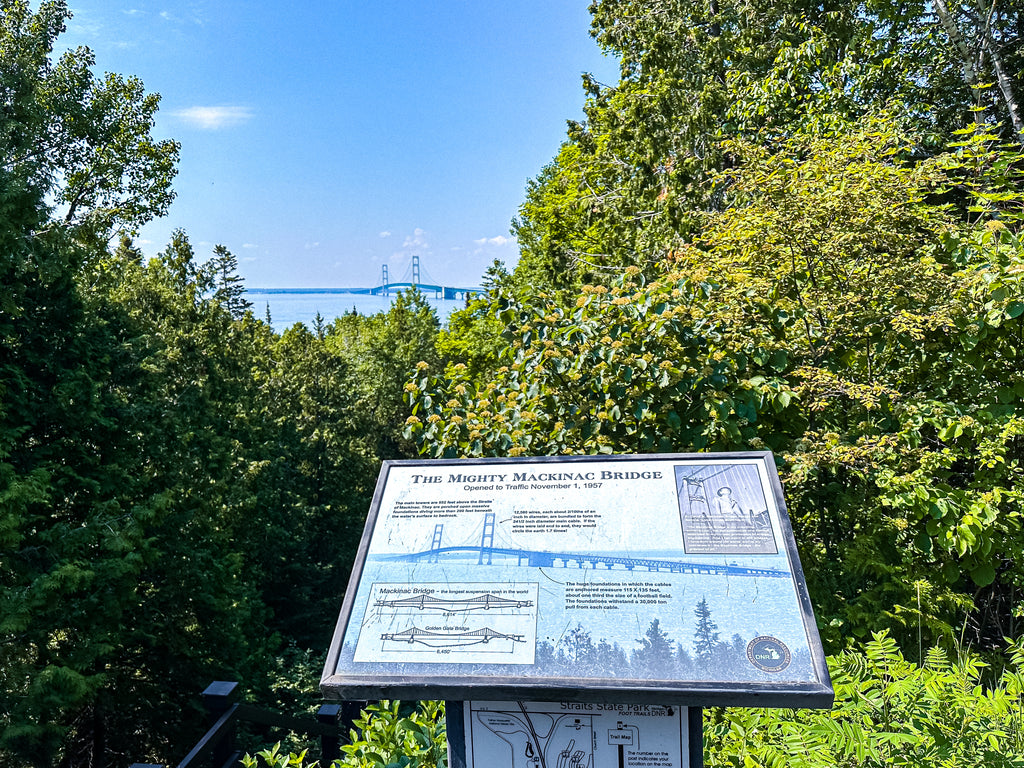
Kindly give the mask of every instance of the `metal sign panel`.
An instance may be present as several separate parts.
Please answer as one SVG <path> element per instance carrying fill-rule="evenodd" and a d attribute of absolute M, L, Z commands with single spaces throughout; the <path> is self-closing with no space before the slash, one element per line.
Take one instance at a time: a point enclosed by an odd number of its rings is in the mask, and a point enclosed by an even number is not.
<path fill-rule="evenodd" d="M 450 745 L 450 764 L 452 768 L 593 768 L 602 766 L 625 768 L 690 768 L 687 708 L 649 704 L 605 704 L 570 702 L 493 702 L 449 702 L 449 737 L 456 729 L 464 737 L 462 742 Z"/>
<path fill-rule="evenodd" d="M 344 699 L 413 698 L 763 706 L 828 707 L 833 695 L 772 454 L 755 453 L 385 462 L 320 686 L 325 696 Z"/>

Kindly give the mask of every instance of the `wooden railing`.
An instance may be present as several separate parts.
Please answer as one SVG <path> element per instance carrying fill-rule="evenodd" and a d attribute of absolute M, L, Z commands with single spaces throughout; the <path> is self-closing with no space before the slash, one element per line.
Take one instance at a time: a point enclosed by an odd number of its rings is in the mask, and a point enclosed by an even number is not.
<path fill-rule="evenodd" d="M 176 768 L 234 768 L 240 764 L 242 753 L 237 747 L 236 740 L 237 725 L 241 722 L 284 729 L 291 732 L 320 738 L 320 766 L 326 767 L 340 757 L 341 739 L 346 737 L 367 701 L 353 701 L 321 705 L 314 718 L 293 717 L 237 702 L 238 682 L 215 681 L 203 691 L 202 698 L 208 721 L 208 730 Z M 166 768 L 161 765 L 134 763 L 130 768 Z"/>

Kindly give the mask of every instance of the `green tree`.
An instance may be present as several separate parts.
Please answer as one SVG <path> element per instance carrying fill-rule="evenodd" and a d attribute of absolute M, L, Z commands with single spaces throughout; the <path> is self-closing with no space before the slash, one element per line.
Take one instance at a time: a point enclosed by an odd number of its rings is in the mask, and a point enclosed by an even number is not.
<path fill-rule="evenodd" d="M 171 598 L 174 588 L 150 595 L 143 575 L 155 560 L 153 541 L 170 526 L 184 549 L 189 536 L 167 513 L 169 497 L 151 489 L 152 469 L 141 458 L 153 433 L 144 396 L 146 374 L 138 366 L 139 347 L 118 310 L 83 289 L 77 280 L 114 228 L 132 229 L 167 207 L 177 150 L 173 142 L 154 142 L 149 134 L 158 99 L 143 92 L 139 82 L 111 76 L 100 82 L 90 74 L 91 54 L 85 49 L 68 52 L 54 66 L 49 55 L 68 15 L 63 3 L 45 3 L 34 13 L 25 2 L 4 3 L 0 17 L 0 242 L 0 521 L 0 755 L 28 764 L 52 765 L 64 754 L 69 732 L 78 734 L 84 751 L 102 755 L 113 742 L 104 735 L 113 710 L 103 692 L 112 680 L 155 680 L 160 671 L 148 669 L 145 652 L 131 663 L 124 649 L 151 646 L 154 627 L 189 610 L 191 580 L 181 579 L 180 605 L 170 612 L 160 598 Z M 220 622 L 210 622 L 199 631 L 217 634 Z M 148 620 L 139 614 L 140 602 L 153 612 Z M 133 678 L 119 676 L 126 666 L 134 666 Z M 166 552 L 165 565 L 183 553 Z M 195 621 L 181 623 L 190 632 Z"/>
<path fill-rule="evenodd" d="M 728 144 L 735 166 L 721 176 L 728 208 L 706 216 L 700 241 L 674 250 L 661 275 L 648 281 L 635 265 L 609 285 L 582 285 L 574 301 L 550 295 L 504 299 L 507 352 L 495 373 L 484 380 L 456 364 L 439 376 L 422 370 L 408 387 L 413 410 L 407 429 L 432 456 L 528 455 L 770 448 L 778 456 L 791 514 L 826 640 L 839 648 L 883 624 L 908 643 L 922 626 L 929 636 L 951 638 L 973 607 L 968 627 L 981 647 L 996 648 L 1013 629 L 1014 594 L 1019 594 L 1021 533 L 1017 512 L 1020 418 L 1015 398 L 1021 372 L 1019 325 L 1024 309 L 1017 270 L 1023 254 L 1016 215 L 1018 156 L 983 134 L 969 135 L 950 153 L 922 162 L 913 157 L 915 142 L 889 123 L 866 120 L 835 132 L 802 132 L 769 152 L 747 141 Z M 972 200 L 970 222 L 942 201 L 952 195 Z"/>
<path fill-rule="evenodd" d="M 530 185 L 514 225 L 523 251 L 518 284 L 548 290 L 584 281 L 606 283 L 629 264 L 649 270 L 702 231 L 704 212 L 722 210 L 728 186 L 714 174 L 732 167 L 734 158 L 722 140 L 743 138 L 771 151 L 795 132 L 817 126 L 839 126 L 883 111 L 899 116 L 904 130 L 917 134 L 912 156 L 920 159 L 942 151 L 958 130 L 978 122 L 1010 139 L 1020 131 L 1021 22 L 1016 4 L 922 2 L 758 2 L 671 0 L 597 0 L 591 4 L 593 37 L 621 63 L 618 83 L 604 85 L 585 75 L 585 121 L 570 123 L 567 140 L 556 157 Z"/>
<path fill-rule="evenodd" d="M 375 480 L 377 463 L 359 404 L 355 377 L 349 364 L 328 349 L 325 340 L 298 324 L 276 338 L 260 323 L 251 329 L 261 335 L 250 361 L 252 390 L 239 404 L 249 426 L 233 452 L 248 463 L 235 490 L 235 544 L 245 553 L 251 581 L 260 589 L 263 603 L 271 610 L 265 627 L 304 648 L 325 649 L 338 609 L 338 596 L 343 594 Z"/>
<path fill-rule="evenodd" d="M 213 251 L 213 256 L 207 266 L 212 275 L 214 290 L 213 299 L 219 303 L 236 319 L 240 319 L 244 313 L 252 308 L 252 303 L 245 299 L 245 289 L 244 282 L 238 272 L 238 264 L 237 259 L 224 245 L 216 245 Z"/>
<path fill-rule="evenodd" d="M 452 313 L 444 327 L 438 330 L 436 345 L 437 355 L 447 363 L 462 362 L 476 375 L 497 368 L 497 361 L 503 345 L 501 338 L 502 325 L 496 316 L 495 301 L 501 291 L 510 289 L 514 282 L 503 263 L 496 259 L 484 274 L 482 281 L 485 292 L 474 296 L 468 300 L 466 308 Z"/>
<path fill-rule="evenodd" d="M 436 344 L 439 323 L 433 309 L 417 289 L 399 293 L 387 311 L 368 317 L 349 315 L 335 319 L 326 333 L 326 348 L 348 363 L 355 375 L 354 389 L 358 399 L 358 407 L 367 419 L 366 434 L 374 436 L 373 454 L 384 458 L 395 458 L 414 455 L 415 449 L 402 438 L 402 430 L 406 414 L 403 399 L 403 385 L 419 363 L 436 364 L 439 359 Z"/>
<path fill-rule="evenodd" d="M 153 139 L 152 130 L 160 96 L 145 93 L 141 80 L 110 74 L 98 79 L 92 72 L 94 56 L 86 47 L 67 51 L 54 63 L 50 56 L 70 14 L 63 0 L 44 1 L 34 13 L 26 0 L 5 0 L 0 7 L 0 92 L 4 109 L 0 121 L 0 144 L 4 147 L 2 167 L 18 184 L 35 189 L 54 202 L 58 221 L 73 228 L 79 237 L 104 243 L 113 230 L 132 231 L 167 209 L 173 198 L 171 183 L 176 171 L 179 148 L 175 141 Z"/>

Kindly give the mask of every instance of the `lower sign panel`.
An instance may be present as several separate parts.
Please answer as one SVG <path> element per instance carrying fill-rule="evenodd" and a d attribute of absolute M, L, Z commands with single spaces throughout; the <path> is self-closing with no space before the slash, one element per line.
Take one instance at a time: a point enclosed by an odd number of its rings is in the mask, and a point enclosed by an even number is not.
<path fill-rule="evenodd" d="M 567 702 L 487 702 L 471 701 L 463 703 L 466 760 L 467 768 L 638 768 L 688 768 L 687 709 L 673 706 L 598 704 Z"/>

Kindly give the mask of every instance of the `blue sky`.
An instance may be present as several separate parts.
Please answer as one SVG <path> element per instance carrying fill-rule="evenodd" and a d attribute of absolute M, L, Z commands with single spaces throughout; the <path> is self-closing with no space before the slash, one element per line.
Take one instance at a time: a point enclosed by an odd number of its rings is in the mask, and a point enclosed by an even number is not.
<path fill-rule="evenodd" d="M 176 200 L 167 217 L 146 227 L 139 239 L 146 253 L 158 252 L 175 228 L 184 228 L 203 259 L 218 242 L 235 252 L 248 287 L 366 286 L 378 283 L 382 264 L 388 264 L 393 282 L 408 272 L 412 253 L 420 253 L 425 276 L 450 284 L 475 285 L 494 257 L 513 265 L 518 254 L 508 226 L 523 198 L 526 182 L 553 158 L 565 133 L 565 120 L 582 116 L 581 72 L 591 72 L 605 83 L 617 80 L 617 65 L 590 39 L 587 0 L 476 0 L 291 3 L 224 0 L 70 0 L 74 16 L 61 43 L 93 48 L 98 70 L 138 76 L 163 98 L 156 133 L 182 142 Z"/>

